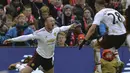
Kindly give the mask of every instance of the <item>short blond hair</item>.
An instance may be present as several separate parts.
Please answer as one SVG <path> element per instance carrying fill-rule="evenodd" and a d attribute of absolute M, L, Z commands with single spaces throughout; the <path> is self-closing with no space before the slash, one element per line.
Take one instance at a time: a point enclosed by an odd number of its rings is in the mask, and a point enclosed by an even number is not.
<path fill-rule="evenodd" d="M 58 35 L 61 35 L 66 37 L 67 36 L 65 32 L 59 32 Z"/>
<path fill-rule="evenodd" d="M 48 13 L 49 15 L 50 11 L 48 6 L 42 6 L 40 10 L 42 14 L 43 13 Z"/>
<path fill-rule="evenodd" d="M 18 15 L 17 18 L 18 19 L 21 17 L 27 17 L 22 13 Z"/>

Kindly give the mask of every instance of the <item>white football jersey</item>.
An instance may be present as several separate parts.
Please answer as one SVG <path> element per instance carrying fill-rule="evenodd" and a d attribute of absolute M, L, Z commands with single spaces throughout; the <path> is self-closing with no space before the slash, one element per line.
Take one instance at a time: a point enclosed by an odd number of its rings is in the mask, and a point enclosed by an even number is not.
<path fill-rule="evenodd" d="M 108 29 L 108 35 L 121 35 L 126 33 L 126 31 L 125 27 L 123 23 L 125 20 L 125 18 L 116 10 L 109 8 L 105 8 L 101 10 L 95 15 L 93 24 L 100 25 L 102 23 L 104 23 Z"/>
<path fill-rule="evenodd" d="M 72 25 L 67 26 L 57 27 L 52 30 L 52 32 L 45 31 L 47 30 L 45 28 L 39 29 L 41 30 L 36 31 L 32 34 L 28 35 L 23 35 L 15 38 L 9 39 L 9 40 L 13 42 L 13 41 L 17 42 L 30 40 L 33 39 L 31 40 L 36 39 L 38 42 L 38 46 L 36 50 L 38 54 L 44 58 L 52 58 L 54 56 L 54 52 L 56 40 L 58 32 L 63 31 L 65 31 L 69 29 Z"/>

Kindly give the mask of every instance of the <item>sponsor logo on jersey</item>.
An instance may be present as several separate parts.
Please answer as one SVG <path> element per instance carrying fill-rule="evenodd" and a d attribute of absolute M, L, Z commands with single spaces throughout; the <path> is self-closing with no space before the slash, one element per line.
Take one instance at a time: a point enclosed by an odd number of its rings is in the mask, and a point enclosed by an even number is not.
<path fill-rule="evenodd" d="M 56 36 L 56 32 L 55 31 L 54 36 Z"/>
<path fill-rule="evenodd" d="M 33 67 L 36 65 L 33 63 L 30 65 Z"/>

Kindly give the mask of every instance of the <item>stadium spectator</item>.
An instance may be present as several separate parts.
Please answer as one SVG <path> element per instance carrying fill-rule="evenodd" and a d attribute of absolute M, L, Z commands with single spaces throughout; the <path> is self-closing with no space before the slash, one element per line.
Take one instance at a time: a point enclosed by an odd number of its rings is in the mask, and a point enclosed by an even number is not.
<path fill-rule="evenodd" d="M 56 13 L 57 17 L 61 15 L 62 13 L 62 11 L 63 5 L 61 0 L 56 0 L 58 1 L 54 2 L 54 7 L 57 13 L 57 15 Z"/>
<path fill-rule="evenodd" d="M 68 31 L 66 43 L 70 46 L 75 46 L 78 42 L 78 34 L 79 36 L 82 32 L 81 27 L 81 23 L 77 20 L 76 20 L 71 24 L 76 24 L 78 26 L 74 27 L 76 28 Z"/>
<path fill-rule="evenodd" d="M 106 49 L 105 49 L 102 54 L 102 57 L 100 61 L 101 63 L 102 69 L 102 73 L 121 73 L 122 72 L 123 64 L 122 62 L 119 63 L 115 57 L 114 53 L 112 52 L 110 51 L 112 50 Z M 100 73 L 96 71 L 95 71 L 95 73 Z"/>
<path fill-rule="evenodd" d="M 24 11 L 23 9 L 23 13 L 27 18 L 27 22 L 31 28 L 32 27 L 34 30 L 38 29 L 38 26 L 37 21 L 32 14 L 32 11 L 30 6 L 28 5 L 26 5 Z"/>
<path fill-rule="evenodd" d="M 68 4 L 64 6 L 62 15 L 58 17 L 57 17 L 56 21 L 57 19 L 58 25 L 59 27 L 64 26 L 70 25 L 72 21 L 71 22 L 72 18 L 72 6 Z"/>
<path fill-rule="evenodd" d="M 92 9 L 94 13 L 94 16 L 96 14 L 95 3 L 96 0 L 86 0 L 86 4 L 87 2 L 88 4 Z"/>
<path fill-rule="evenodd" d="M 5 36 L 1 36 L 0 39 L 1 43 L 5 42 L 4 41 L 4 40 L 15 37 L 23 35 L 25 35 L 33 33 L 35 31 L 31 28 L 27 26 L 29 25 L 26 23 L 26 16 L 24 14 L 20 14 L 17 18 L 17 22 L 16 26 L 13 27 L 9 29 Z M 32 44 L 33 46 L 32 41 L 28 41 L 26 42 L 19 42 L 10 44 L 8 45 L 17 46 L 32 46 Z"/>
<path fill-rule="evenodd" d="M 0 5 L 0 35 L 4 35 L 8 29 L 8 28 L 5 24 L 6 20 L 6 16 L 3 5 Z"/>
<path fill-rule="evenodd" d="M 85 24 L 82 24 L 82 29 L 83 33 L 87 33 L 87 32 L 93 21 L 93 19 L 91 15 L 91 13 L 89 9 L 85 9 L 83 15 L 83 23 Z"/>
<path fill-rule="evenodd" d="M 41 18 L 40 11 L 41 7 L 45 5 L 43 2 L 43 0 L 30 0 L 31 7 L 32 9 L 32 13 L 36 19 L 40 19 Z"/>
<path fill-rule="evenodd" d="M 21 2 L 19 1 L 21 0 L 12 0 L 10 4 L 6 6 L 6 13 L 11 15 L 13 18 L 19 15 L 22 11 L 24 7 L 23 6 Z"/>
<path fill-rule="evenodd" d="M 0 4 L 2 4 L 4 6 L 8 4 L 8 0 L 0 0 Z"/>
<path fill-rule="evenodd" d="M 123 5 L 122 5 L 120 0 L 113 0 L 113 2 L 112 2 L 114 6 L 114 10 L 115 9 L 121 13 L 122 15 L 123 13 Z"/>
<path fill-rule="evenodd" d="M 0 5 L 0 35 L 3 36 L 4 36 L 10 27 L 11 27 L 12 23 L 12 17 L 10 15 L 6 14 L 6 12 L 4 10 L 4 6 L 2 5 Z"/>
<path fill-rule="evenodd" d="M 82 33 L 83 34 L 79 34 L 78 37 L 78 41 L 76 45 L 77 46 L 79 46 L 83 41 L 85 37 L 86 36 Z"/>
<path fill-rule="evenodd" d="M 4 10 L 4 6 L 0 4 L 0 20 L 5 20 L 6 14 L 6 12 Z"/>
<path fill-rule="evenodd" d="M 82 24 L 83 22 L 82 26 L 82 30 L 84 34 L 86 34 L 91 26 L 93 21 L 92 15 L 90 11 L 92 11 L 88 8 L 85 8 L 84 11 L 83 15 L 83 19 Z M 94 32 L 94 34 L 91 38 L 90 40 L 95 39 L 97 36 L 98 38 L 99 33 L 98 29 L 99 30 L 97 27 L 95 34 Z"/>
<path fill-rule="evenodd" d="M 70 1 L 69 3 L 70 0 L 62 0 L 63 5 L 70 4 Z"/>
<path fill-rule="evenodd" d="M 0 26 L 1 24 L 0 29 L 0 36 L 5 36 L 6 32 L 10 29 L 8 28 L 11 28 L 13 23 L 12 22 L 12 16 L 8 15 L 6 15 L 5 18 L 5 20 L 0 20 Z"/>
<path fill-rule="evenodd" d="M 76 0 L 69 0 L 69 2 L 72 6 L 76 5 Z"/>
<path fill-rule="evenodd" d="M 57 36 L 57 44 L 56 42 L 57 45 L 55 46 L 61 47 L 65 47 L 69 46 L 65 43 L 66 39 L 66 33 L 64 32 L 59 32 Z"/>
<path fill-rule="evenodd" d="M 84 9 L 90 9 L 90 11 L 93 18 L 94 15 L 93 10 L 91 8 L 87 3 L 85 5 L 85 0 L 76 0 L 76 4 L 73 9 L 73 14 L 77 17 L 75 19 L 80 21 L 82 25 L 85 24 L 81 21 L 83 21 L 83 17 Z"/>
<path fill-rule="evenodd" d="M 114 5 L 112 4 L 112 0 L 105 0 L 106 4 L 105 2 L 105 7 L 110 8 L 114 8 Z"/>
<path fill-rule="evenodd" d="M 40 10 L 41 12 L 41 17 L 42 18 L 38 19 L 38 29 L 39 29 L 45 26 L 44 24 L 45 20 L 45 18 L 49 16 L 50 12 L 49 8 L 47 8 L 49 7 L 44 5 Z"/>

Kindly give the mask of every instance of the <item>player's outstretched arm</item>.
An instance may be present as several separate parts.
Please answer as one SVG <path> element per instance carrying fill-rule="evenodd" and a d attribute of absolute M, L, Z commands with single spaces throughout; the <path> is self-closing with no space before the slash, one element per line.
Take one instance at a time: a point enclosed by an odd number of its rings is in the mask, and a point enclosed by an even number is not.
<path fill-rule="evenodd" d="M 73 25 L 74 24 L 67 26 L 63 26 L 59 28 L 61 32 L 62 31 L 66 31 L 70 29 Z"/>
<path fill-rule="evenodd" d="M 97 26 L 96 24 L 92 24 L 92 25 L 88 31 L 88 32 L 84 40 L 79 46 L 79 51 L 85 43 L 88 42 L 89 39 L 93 34 L 94 33 Z"/>
<path fill-rule="evenodd" d="M 29 40 L 35 39 L 34 35 L 32 34 L 28 34 L 30 35 L 24 35 L 17 37 L 5 40 L 3 43 L 4 44 L 6 44 L 14 42 L 21 42 Z"/>
<path fill-rule="evenodd" d="M 60 27 L 60 31 L 66 31 L 70 29 L 73 29 L 79 25 L 76 24 L 72 24 L 68 26 L 64 26 Z"/>

